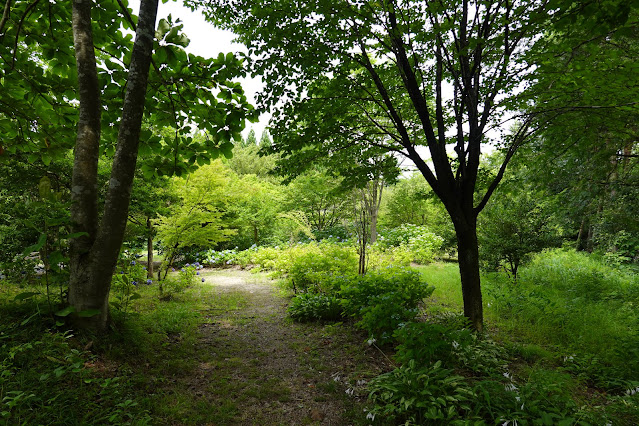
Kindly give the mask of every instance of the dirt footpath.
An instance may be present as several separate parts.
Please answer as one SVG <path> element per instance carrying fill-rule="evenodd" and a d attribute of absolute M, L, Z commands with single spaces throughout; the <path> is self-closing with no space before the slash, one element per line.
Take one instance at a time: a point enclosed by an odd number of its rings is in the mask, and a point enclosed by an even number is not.
<path fill-rule="evenodd" d="M 208 322 L 201 327 L 202 336 L 200 346 L 203 356 L 198 376 L 193 385 L 201 388 L 214 403 L 228 406 L 228 415 L 220 420 L 220 424 L 290 425 L 305 424 L 346 425 L 351 424 L 365 424 L 366 382 L 389 366 L 376 348 L 365 345 L 365 336 L 354 330 L 351 324 L 298 324 L 285 317 L 289 296 L 270 279 L 241 270 L 203 271 L 204 282 L 210 284 L 213 294 L 204 313 Z"/>

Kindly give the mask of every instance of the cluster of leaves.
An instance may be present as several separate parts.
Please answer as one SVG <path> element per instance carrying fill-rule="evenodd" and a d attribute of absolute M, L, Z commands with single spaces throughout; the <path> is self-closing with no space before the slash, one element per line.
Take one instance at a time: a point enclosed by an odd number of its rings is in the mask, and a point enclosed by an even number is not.
<path fill-rule="evenodd" d="M 213 267 L 217 267 L 229 265 L 234 264 L 238 254 L 238 251 L 235 249 L 230 249 L 218 251 L 210 249 L 203 253 L 203 263 Z"/>
<path fill-rule="evenodd" d="M 394 333 L 399 343 L 395 358 L 401 365 L 395 370 L 377 377 L 370 383 L 370 399 L 373 405 L 369 416 L 404 424 L 466 424 L 470 422 L 540 424 L 574 424 L 580 421 L 595 423 L 602 420 L 590 414 L 580 411 L 566 385 L 567 375 L 542 368 L 521 372 L 522 378 L 516 379 L 507 369 L 508 353 L 505 349 L 483 336 L 472 333 L 467 326 L 467 320 L 457 316 L 434 317 L 432 323 L 409 323 Z"/>
<path fill-rule="evenodd" d="M 388 373 L 378 376 L 369 384 L 370 394 L 370 400 L 375 406 L 369 411 L 369 417 L 373 420 L 377 417 L 390 421 L 408 425 L 431 424 L 450 424 L 463 418 L 465 414 L 471 411 L 470 404 L 475 396 L 472 390 L 462 376 L 456 375 L 452 369 L 442 368 L 440 360 L 431 365 L 421 366 L 411 359 L 408 363 Z"/>
<path fill-rule="evenodd" d="M 435 260 L 435 256 L 441 253 L 442 246 L 444 241 L 443 238 L 431 232 L 428 227 L 421 225 L 403 224 L 397 227 L 383 230 L 380 234 L 376 243 L 371 247 L 369 263 L 376 267 L 380 267 L 396 265 L 407 266 L 414 262 L 421 264 L 426 264 Z"/>
<path fill-rule="evenodd" d="M 504 269 L 516 280 L 519 268 L 531 259 L 532 255 L 547 248 L 560 246 L 562 230 L 554 216 L 556 209 L 553 205 L 551 199 L 541 191 L 532 189 L 529 185 L 521 181 L 524 171 L 520 170 L 516 177 L 504 183 L 498 190 L 502 197 L 497 197 L 485 210 L 480 218 L 479 236 L 480 244 L 480 258 L 485 269 L 491 270 Z"/>
<path fill-rule="evenodd" d="M 136 261 L 137 256 L 127 251 L 121 253 L 119 261 L 119 270 L 114 274 L 112 282 L 112 289 L 115 299 L 110 302 L 111 306 L 122 312 L 125 318 L 131 306 L 131 302 L 141 298 L 136 289 L 138 285 L 152 285 L 152 280 L 147 278 L 146 268 Z"/>
<path fill-rule="evenodd" d="M 452 316 L 453 321 L 427 322 L 411 322 L 396 331 L 394 337 L 398 343 L 396 350 L 395 359 L 402 364 L 407 364 L 411 359 L 421 365 L 430 364 L 439 361 L 444 362 L 445 367 L 462 368 L 475 373 L 488 374 L 503 371 L 505 367 L 505 351 L 491 340 L 471 332 L 464 318 L 456 316 Z"/>
<path fill-rule="evenodd" d="M 183 32 L 183 25 L 169 18 L 160 20 L 155 35 L 156 41 L 146 100 L 154 114 L 147 114 L 147 128 L 141 134 L 140 154 L 146 155 L 152 152 L 158 154 L 144 163 L 142 169 L 146 177 L 169 174 L 181 174 L 220 155 L 230 155 L 231 140 L 240 138 L 239 133 L 244 127 L 244 118 L 251 117 L 253 113 L 239 84 L 232 80 L 244 73 L 242 61 L 231 54 L 221 54 L 215 58 L 205 58 L 185 52 L 190 40 Z M 1 149 L 11 155 L 24 152 L 32 164 L 41 160 L 46 167 L 53 160 L 64 156 L 75 140 L 77 116 L 77 74 L 72 40 L 71 9 L 58 4 L 31 3 L 17 3 L 6 8 L 3 22 L 0 65 L 4 91 L 0 97 L 0 129 L 4 136 Z M 131 32 L 135 29 L 135 18 L 125 2 L 109 0 L 94 6 L 93 18 L 102 24 L 93 29 L 102 105 L 102 152 L 113 155 L 133 44 Z M 188 135 L 193 123 L 213 136 L 199 142 Z M 161 135 L 151 130 L 171 126 L 177 131 L 171 135 Z M 52 34 L 52 22 L 56 22 L 56 35 Z"/>
<path fill-rule="evenodd" d="M 326 288 L 327 277 L 335 275 L 343 276 L 356 274 L 357 270 L 357 260 L 355 252 L 351 247 L 345 245 L 323 242 L 296 246 L 305 249 L 297 251 L 297 249 L 291 253 L 287 273 L 287 277 L 294 290 L 303 292 L 312 291 L 330 291 L 333 285 Z"/>
<path fill-rule="evenodd" d="M 334 274 L 355 274 L 357 270 L 357 256 L 354 248 L 346 243 L 338 243 L 326 240 L 318 242 L 300 243 L 284 247 L 277 246 L 273 247 L 265 246 L 259 247 L 255 246 L 237 254 L 235 262 L 243 266 L 254 265 L 266 270 L 271 270 L 276 276 L 286 276 L 291 287 L 303 292 L 312 289 L 317 289 L 325 277 Z"/>
<path fill-rule="evenodd" d="M 334 295 L 330 295 L 322 293 L 314 293 L 303 293 L 296 296 L 292 299 L 288 309 L 288 313 L 290 317 L 297 321 L 303 322 L 323 320 L 328 321 L 335 321 L 342 318 L 342 306 L 339 299 Z"/>
<path fill-rule="evenodd" d="M 189 371 L 197 354 L 197 326 L 201 321 L 199 292 L 189 292 L 178 299 L 157 304 L 157 290 L 156 286 L 138 285 L 134 288 L 142 297 L 135 301 L 135 315 L 126 315 L 115 308 L 111 313 L 117 326 L 111 335 L 97 339 L 91 335 L 73 335 L 47 315 L 45 295 L 41 292 L 18 303 L 14 301 L 14 294 L 24 291 L 18 284 L 4 281 L 0 294 L 0 414 L 0 424 L 60 424 L 149 425 L 170 417 L 172 422 L 184 422 L 184 410 L 167 410 L 166 393 L 158 390 L 154 383 L 171 371 Z M 195 402 L 191 416 L 196 424 L 215 407 L 210 406 L 195 408 Z M 172 341 L 168 351 L 169 336 L 180 334 L 180 342 Z M 26 288 L 34 293 L 41 289 L 41 283 Z M 142 376 L 138 368 L 144 365 L 148 367 Z M 132 265 L 132 269 L 144 271 L 139 264 Z M 209 416 L 210 421 L 217 421 L 215 416 Z M 116 274 L 120 272 L 123 265 L 119 265 Z"/>
<path fill-rule="evenodd" d="M 165 268 L 171 268 L 178 256 L 181 249 L 192 247 L 196 250 L 201 247 L 208 247 L 225 240 L 236 231 L 229 229 L 223 220 L 223 213 L 220 208 L 222 201 L 218 194 L 229 182 L 229 178 L 220 160 L 213 163 L 199 169 L 194 173 L 190 175 L 188 180 L 179 178 L 175 179 L 171 183 L 179 197 L 180 201 L 172 206 L 170 214 L 159 216 L 155 221 L 159 238 L 165 247 Z"/>
<path fill-rule="evenodd" d="M 433 292 L 434 288 L 425 283 L 419 273 L 409 268 L 397 267 L 370 271 L 364 276 L 344 277 L 340 292 L 345 313 L 358 319 L 357 325 L 367 331 L 372 339 L 385 343 L 391 342 L 394 331 L 413 319 L 417 316 L 419 303 Z"/>

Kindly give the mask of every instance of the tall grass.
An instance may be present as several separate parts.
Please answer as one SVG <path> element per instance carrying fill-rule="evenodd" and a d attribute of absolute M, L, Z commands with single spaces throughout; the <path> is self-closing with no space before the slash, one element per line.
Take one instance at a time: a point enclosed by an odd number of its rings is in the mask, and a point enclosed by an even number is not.
<path fill-rule="evenodd" d="M 459 268 L 456 263 L 430 263 L 432 264 L 416 266 L 415 267 L 423 276 L 427 283 L 435 287 L 434 292 L 427 301 L 427 308 L 430 313 L 438 313 L 444 311 L 449 311 L 458 312 L 463 310 L 463 299 L 461 289 L 461 282 Z"/>
<path fill-rule="evenodd" d="M 615 387 L 615 379 L 639 380 L 639 316 L 636 311 L 639 300 L 639 278 L 626 270 L 609 266 L 593 256 L 572 251 L 554 250 L 536 255 L 530 265 L 523 269 L 518 284 L 507 284 L 502 281 L 493 281 L 489 287 L 494 300 L 493 310 L 499 320 L 501 328 L 518 337 L 542 345 L 558 348 L 565 353 L 566 359 L 588 364 L 599 381 L 603 380 L 605 375 L 610 376 L 607 387 Z"/>
<path fill-rule="evenodd" d="M 517 283 L 513 283 L 502 273 L 487 273 L 482 276 L 485 314 L 489 330 L 498 330 L 500 340 L 513 340 L 525 345 L 536 345 L 551 351 L 568 369 L 579 370 L 589 380 L 609 389 L 623 390 L 632 381 L 639 381 L 639 278 L 630 271 L 610 266 L 594 256 L 573 251 L 553 250 L 537 254 L 528 266 L 522 269 Z M 464 309 L 458 269 L 454 264 L 432 264 L 419 267 L 427 282 L 435 286 L 434 294 L 426 301 L 428 313 L 437 313 L 443 310 L 460 312 Z"/>

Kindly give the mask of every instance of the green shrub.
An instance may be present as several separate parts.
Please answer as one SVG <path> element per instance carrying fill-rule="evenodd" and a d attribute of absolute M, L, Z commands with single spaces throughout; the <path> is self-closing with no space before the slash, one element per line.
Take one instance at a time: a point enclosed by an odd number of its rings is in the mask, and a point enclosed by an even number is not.
<path fill-rule="evenodd" d="M 250 265 L 255 265 L 267 270 L 275 270 L 277 266 L 276 263 L 282 254 L 282 252 L 279 248 L 263 246 L 263 247 L 254 246 L 237 254 L 236 261 L 243 267 Z"/>
<path fill-rule="evenodd" d="M 342 304 L 346 314 L 360 319 L 357 325 L 367 331 L 372 338 L 384 343 L 390 342 L 394 331 L 401 325 L 413 319 L 418 312 L 417 305 L 432 293 L 434 288 L 425 283 L 418 272 L 405 268 L 384 268 L 386 269 L 372 271 L 365 275 L 350 278 L 344 277 L 341 289 Z"/>
<path fill-rule="evenodd" d="M 419 263 L 423 264 L 432 262 L 437 252 L 441 247 L 444 239 L 430 232 L 426 232 L 410 238 L 407 245 L 408 249 L 413 253 L 413 261 Z"/>
<path fill-rule="evenodd" d="M 229 249 L 218 251 L 210 249 L 202 253 L 203 257 L 202 259 L 202 263 L 211 266 L 219 267 L 229 265 L 235 264 L 237 261 L 238 251 Z"/>
<path fill-rule="evenodd" d="M 502 348 L 486 337 L 477 335 L 468 328 L 459 328 L 443 324 L 417 323 L 412 322 L 397 330 L 394 336 L 399 343 L 396 350 L 395 359 L 403 365 L 414 359 L 420 366 L 440 361 L 447 367 L 459 369 L 460 368 L 480 374 L 489 375 L 499 375 L 507 363 L 505 359 L 505 352 Z"/>
<path fill-rule="evenodd" d="M 528 380 L 521 384 L 513 382 L 511 377 L 508 373 L 500 380 L 491 379 L 478 381 L 472 388 L 475 397 L 473 403 L 472 418 L 480 418 L 490 424 L 572 425 L 577 424 L 597 424 L 584 413 L 580 413 L 570 394 L 571 387 L 569 376 L 547 370 L 534 370 Z"/>
<path fill-rule="evenodd" d="M 106 377 L 90 367 L 97 358 L 88 352 L 77 349 L 72 335 L 68 332 L 62 333 L 44 328 L 41 322 L 34 321 L 26 326 L 17 322 L 7 325 L 0 323 L 0 389 L 0 423 L 5 424 L 151 424 L 148 414 L 130 399 L 131 392 L 127 384 L 120 383 L 120 377 Z"/>
<path fill-rule="evenodd" d="M 197 283 L 196 266 L 192 265 L 186 265 L 175 274 L 167 275 L 166 279 L 160 282 L 160 298 L 170 298 L 175 295 L 182 293 L 188 288 L 196 284 Z"/>
<path fill-rule="evenodd" d="M 419 236 L 430 233 L 429 229 L 425 226 L 410 224 L 403 224 L 397 227 L 384 230 L 381 231 L 378 240 L 378 244 L 383 247 L 399 246 L 403 244 L 407 244 L 411 238 L 419 237 Z"/>
<path fill-rule="evenodd" d="M 350 247 L 332 243 L 311 243 L 304 246 L 299 246 L 289 249 L 288 279 L 292 287 L 297 291 L 316 291 L 329 290 L 321 284 L 331 281 L 329 277 L 333 275 L 355 275 L 357 271 L 357 258 L 355 252 Z M 333 285 L 327 286 L 332 290 Z"/>
<path fill-rule="evenodd" d="M 385 248 L 377 244 L 373 244 L 368 251 L 368 261 L 369 269 L 382 269 L 390 267 L 409 267 L 413 259 L 413 254 L 406 245 L 398 246 L 392 246 Z"/>
<path fill-rule="evenodd" d="M 606 421 L 599 424 L 626 425 L 635 425 L 639 424 L 639 388 L 634 389 L 629 389 L 627 393 L 622 396 L 617 396 L 610 398 L 610 404 L 606 408 Z"/>
<path fill-rule="evenodd" d="M 339 301 L 336 297 L 323 294 L 306 293 L 302 293 L 293 298 L 288 309 L 289 316 L 298 321 L 303 322 L 307 321 L 324 320 L 332 321 L 341 319 L 342 313 L 342 308 Z"/>
<path fill-rule="evenodd" d="M 369 387 L 370 391 L 369 398 L 374 405 L 368 414 L 369 418 L 379 417 L 394 424 L 416 425 L 431 424 L 448 424 L 454 420 L 468 419 L 467 415 L 471 410 L 471 403 L 475 396 L 470 386 L 466 384 L 464 378 L 454 374 L 452 369 L 443 369 L 440 362 L 420 367 L 414 360 L 410 360 L 407 364 L 385 374 L 380 375 L 371 381 Z"/>
<path fill-rule="evenodd" d="M 376 244 L 379 250 L 372 250 L 378 256 L 374 256 L 373 263 L 379 266 L 386 266 L 386 264 L 400 265 L 404 266 L 414 262 L 423 264 L 432 262 L 437 252 L 441 249 L 443 242 L 442 238 L 431 232 L 429 232 L 427 227 L 408 224 L 404 224 L 399 227 L 385 231 L 379 238 Z"/>
<path fill-rule="evenodd" d="M 245 266 L 250 264 L 258 266 L 262 269 L 273 271 L 274 276 L 286 276 L 291 287 L 297 291 L 305 292 L 309 291 L 314 292 L 323 291 L 322 284 L 327 280 L 327 276 L 344 274 L 349 275 L 357 273 L 358 258 L 354 249 L 347 245 L 329 241 L 323 241 L 319 243 L 313 242 L 303 244 L 301 243 L 286 247 L 253 247 L 237 254 L 236 260 L 240 265 Z"/>

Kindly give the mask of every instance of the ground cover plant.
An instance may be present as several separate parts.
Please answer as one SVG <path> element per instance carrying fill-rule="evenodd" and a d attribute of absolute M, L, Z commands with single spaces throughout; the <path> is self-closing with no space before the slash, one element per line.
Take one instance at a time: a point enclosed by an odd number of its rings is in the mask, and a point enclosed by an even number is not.
<path fill-rule="evenodd" d="M 271 0 L 256 7 L 253 0 L 189 0 L 182 3 L 218 26 L 232 29 L 249 54 L 189 53 L 181 13 L 155 17 L 159 0 L 143 0 L 129 11 L 127 0 L 72 3 L 6 0 L 0 19 L 0 308 L 0 424 L 314 424 L 639 425 L 639 155 L 638 0 L 393 1 Z M 236 79 L 249 73 L 265 81 L 254 110 Z M 261 136 L 240 134 L 259 111 L 273 118 Z"/>

